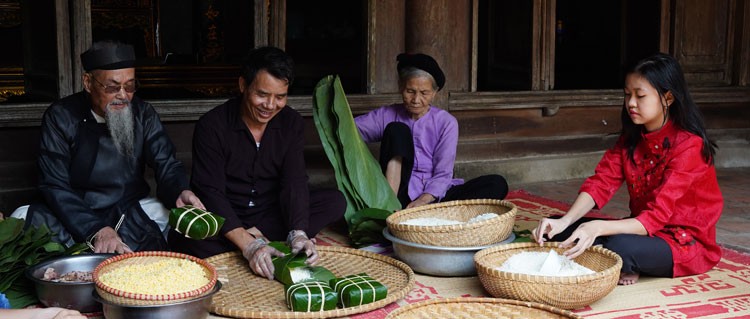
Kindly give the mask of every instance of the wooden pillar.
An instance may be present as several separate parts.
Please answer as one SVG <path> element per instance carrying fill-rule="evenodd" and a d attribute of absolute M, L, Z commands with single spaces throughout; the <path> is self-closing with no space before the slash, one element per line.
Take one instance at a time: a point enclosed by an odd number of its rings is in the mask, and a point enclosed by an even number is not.
<path fill-rule="evenodd" d="M 82 78 L 83 70 L 80 58 L 81 54 L 90 48 L 92 41 L 91 14 L 91 0 L 75 0 L 71 2 L 71 25 L 72 51 L 71 61 L 73 78 L 73 91 L 75 92 L 83 90 Z"/>
<path fill-rule="evenodd" d="M 471 50 L 472 42 L 472 0 L 405 0 L 405 28 L 406 52 L 413 53 L 425 53 L 436 59 L 446 76 L 446 83 L 443 89 L 437 97 L 436 105 L 446 107 L 449 91 L 470 91 L 472 56 Z"/>

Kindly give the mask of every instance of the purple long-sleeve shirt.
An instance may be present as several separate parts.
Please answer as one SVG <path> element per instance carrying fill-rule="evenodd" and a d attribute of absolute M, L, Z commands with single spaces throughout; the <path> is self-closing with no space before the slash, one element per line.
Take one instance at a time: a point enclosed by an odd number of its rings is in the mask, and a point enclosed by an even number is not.
<path fill-rule="evenodd" d="M 431 106 L 426 114 L 417 120 L 412 119 L 402 104 L 394 104 L 380 107 L 368 113 L 355 118 L 355 123 L 364 141 L 368 143 L 381 141 L 386 125 L 392 122 L 400 122 L 406 124 L 412 132 L 415 151 L 414 165 L 409 183 L 408 194 L 412 201 L 424 193 L 428 193 L 437 198 L 442 198 L 451 186 L 463 184 L 463 179 L 453 179 L 453 173 L 458 137 L 458 124 L 456 119 L 447 111 Z"/>

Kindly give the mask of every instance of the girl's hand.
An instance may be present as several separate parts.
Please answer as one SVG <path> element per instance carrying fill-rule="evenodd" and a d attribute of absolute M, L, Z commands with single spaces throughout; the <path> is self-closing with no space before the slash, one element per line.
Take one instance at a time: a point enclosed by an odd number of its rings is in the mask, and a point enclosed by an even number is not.
<path fill-rule="evenodd" d="M 585 252 L 585 250 L 593 245 L 594 241 L 600 234 L 603 226 L 603 221 L 594 220 L 589 222 L 583 223 L 572 233 L 570 237 L 561 243 L 558 247 L 565 248 L 573 247 L 563 252 L 563 256 L 571 259 L 575 258 Z"/>
<path fill-rule="evenodd" d="M 570 224 L 562 219 L 543 218 L 539 223 L 538 227 L 532 230 L 532 236 L 535 241 L 536 242 L 541 245 L 546 241 L 551 238 L 565 230 Z M 548 238 L 543 238 L 545 234 Z"/>

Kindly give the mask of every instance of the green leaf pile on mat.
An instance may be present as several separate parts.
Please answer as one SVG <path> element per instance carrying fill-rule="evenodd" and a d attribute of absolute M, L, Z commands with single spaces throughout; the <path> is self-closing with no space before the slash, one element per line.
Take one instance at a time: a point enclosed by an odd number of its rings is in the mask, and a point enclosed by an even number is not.
<path fill-rule="evenodd" d="M 349 236 L 355 246 L 363 246 L 374 243 L 385 242 L 381 232 L 385 226 L 385 218 L 396 210 L 401 209 L 401 205 L 381 171 L 380 166 L 360 136 L 342 86 L 338 76 L 329 75 L 319 81 L 313 93 L 313 118 L 325 152 L 333 167 L 338 188 L 346 197 L 347 207 L 344 216 L 349 229 Z"/>
<path fill-rule="evenodd" d="M 13 218 L 0 219 L 0 292 L 6 295 L 13 308 L 22 308 L 38 302 L 33 284 L 22 275 L 27 267 L 31 266 L 50 258 L 64 253 L 65 247 L 58 243 L 51 241 L 52 234 L 45 224 L 38 228 L 32 226 L 24 231 L 24 220 Z"/>

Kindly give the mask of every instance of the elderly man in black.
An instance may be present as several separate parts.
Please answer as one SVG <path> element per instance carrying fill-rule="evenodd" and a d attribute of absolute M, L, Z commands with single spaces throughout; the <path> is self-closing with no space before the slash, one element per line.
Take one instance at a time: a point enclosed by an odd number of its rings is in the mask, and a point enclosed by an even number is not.
<path fill-rule="evenodd" d="M 208 210 L 221 215 L 226 219 L 219 237 L 202 241 L 189 239 L 171 230 L 168 241 L 173 249 L 200 257 L 205 257 L 232 250 L 241 250 L 252 271 L 269 279 L 273 278 L 272 255 L 282 255 L 267 244 L 268 240 L 279 241 L 286 240 L 293 252 L 305 251 L 308 263 L 313 264 L 319 259 L 313 237 L 325 226 L 343 217 L 346 204 L 344 197 L 338 190 L 309 190 L 303 151 L 304 147 L 303 118 L 298 112 L 286 105 L 288 89 L 293 80 L 293 62 L 287 54 L 278 48 L 264 47 L 252 50 L 245 62 L 238 82 L 241 95 L 216 107 L 201 117 L 195 127 L 193 145 L 192 187 L 205 203 Z"/>
<path fill-rule="evenodd" d="M 12 216 L 26 218 L 28 224 L 38 225 L 45 224 L 56 234 L 56 240 L 69 246 L 76 242 L 88 242 L 95 252 L 108 253 L 121 253 L 142 250 L 168 250 L 165 238 L 168 218 L 168 207 L 177 207 L 189 204 L 202 208 L 203 204 L 190 189 L 183 164 L 175 158 L 175 149 L 167 135 L 154 108 L 134 95 L 138 85 L 135 75 L 135 54 L 132 46 L 110 41 L 96 43 L 80 56 L 85 72 L 83 76 L 84 90 L 55 102 L 47 109 L 42 120 L 39 165 L 39 186 L 44 202 L 16 210 Z M 150 189 L 144 177 L 145 165 L 153 168 L 157 186 L 157 200 L 149 197 Z"/>

